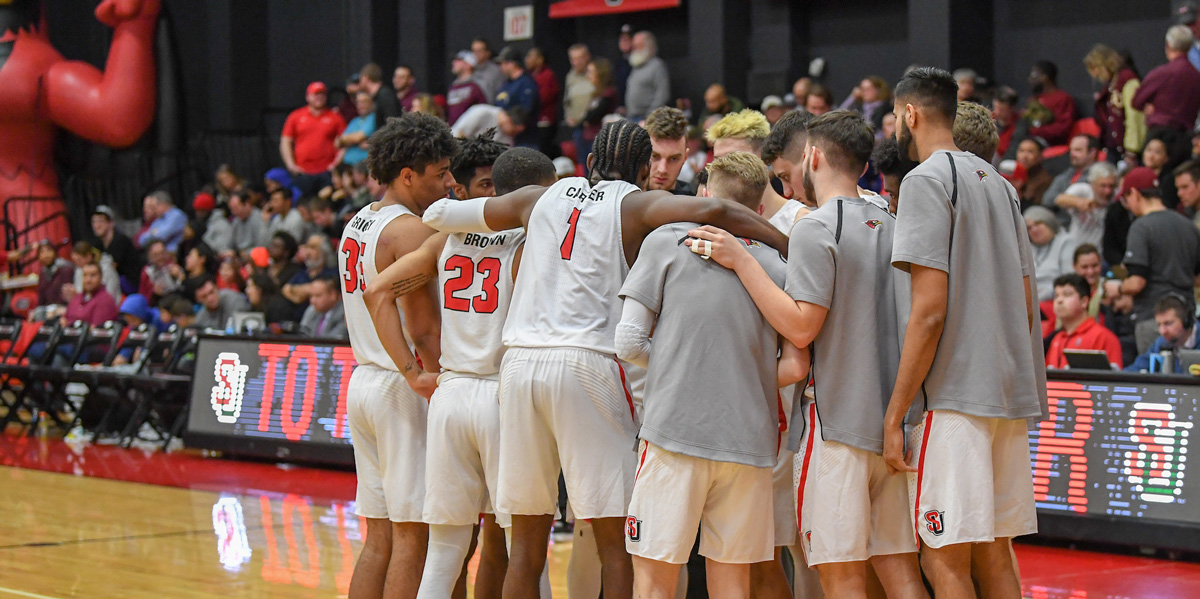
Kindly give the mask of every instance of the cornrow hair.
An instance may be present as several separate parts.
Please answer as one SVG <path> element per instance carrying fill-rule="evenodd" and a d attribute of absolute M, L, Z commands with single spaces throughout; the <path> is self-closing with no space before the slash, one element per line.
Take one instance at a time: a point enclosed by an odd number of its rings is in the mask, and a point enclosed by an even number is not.
<path fill-rule="evenodd" d="M 650 161 L 652 149 L 649 133 L 633 121 L 623 119 L 605 124 L 595 138 L 593 145 L 594 163 L 589 173 L 589 180 L 593 185 L 603 180 L 621 180 L 637 185 L 641 171 Z"/>
<path fill-rule="evenodd" d="M 469 185 L 477 168 L 493 166 L 497 158 L 507 150 L 507 146 L 493 139 L 496 132 L 494 127 L 484 132 L 460 142 L 459 151 L 450 162 L 450 173 L 458 184 L 465 186 Z"/>

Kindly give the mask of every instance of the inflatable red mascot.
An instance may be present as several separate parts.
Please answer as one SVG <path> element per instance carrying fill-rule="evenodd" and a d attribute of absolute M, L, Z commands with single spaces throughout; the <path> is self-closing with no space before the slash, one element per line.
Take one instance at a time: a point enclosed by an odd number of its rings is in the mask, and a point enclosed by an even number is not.
<path fill-rule="evenodd" d="M 21 197 L 60 197 L 53 156 L 56 129 L 61 127 L 89 140 L 114 147 L 130 146 L 142 136 L 155 116 L 155 78 L 154 33 L 161 0 L 103 0 L 94 11 L 97 19 L 113 29 L 113 38 L 104 73 L 86 63 L 66 60 L 49 42 L 40 0 L 0 0 L 0 204 Z M 20 245 L 43 238 L 59 240 L 69 237 L 66 223 L 60 218 L 21 235 Z M 31 223 L 62 209 L 62 205 L 24 204 L 40 214 L 10 214 L 17 223 Z"/>

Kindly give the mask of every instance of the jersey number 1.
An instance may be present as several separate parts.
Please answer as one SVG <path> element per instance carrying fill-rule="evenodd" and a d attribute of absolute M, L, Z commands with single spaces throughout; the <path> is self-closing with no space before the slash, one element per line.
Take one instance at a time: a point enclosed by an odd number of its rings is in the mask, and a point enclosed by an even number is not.
<path fill-rule="evenodd" d="M 346 238 L 342 244 L 341 251 L 345 256 L 345 269 L 346 273 L 343 277 L 346 293 L 353 293 L 357 290 L 365 291 L 366 283 L 361 260 L 366 251 L 366 244 L 351 238 Z"/>
<path fill-rule="evenodd" d="M 577 224 L 581 213 L 581 208 L 574 208 L 568 221 L 569 225 L 568 231 L 560 247 L 561 258 L 565 260 L 570 260 L 572 256 L 573 246 L 575 241 Z"/>
<path fill-rule="evenodd" d="M 501 269 L 501 262 L 495 257 L 482 258 L 477 265 L 470 258 L 459 255 L 454 255 L 447 259 L 444 269 L 446 272 L 457 271 L 459 275 L 446 281 L 443 288 L 444 304 L 446 309 L 462 312 L 474 312 L 484 314 L 494 313 L 498 306 L 499 292 L 497 286 Z M 453 294 L 472 286 L 475 271 L 481 273 L 484 277 L 480 295 L 470 299 L 460 298 Z"/>

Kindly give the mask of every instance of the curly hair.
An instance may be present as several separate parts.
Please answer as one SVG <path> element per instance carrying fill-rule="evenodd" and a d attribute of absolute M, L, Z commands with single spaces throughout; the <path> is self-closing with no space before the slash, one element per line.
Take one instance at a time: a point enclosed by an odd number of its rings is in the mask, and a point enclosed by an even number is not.
<path fill-rule="evenodd" d="M 633 121 L 622 119 L 604 125 L 596 137 L 593 144 L 594 163 L 589 174 L 589 180 L 594 184 L 602 180 L 622 180 L 637 185 L 639 181 L 641 170 L 649 165 L 652 149 L 649 133 Z"/>
<path fill-rule="evenodd" d="M 972 102 L 960 101 L 957 106 L 957 110 L 952 133 L 956 146 L 962 150 L 971 153 L 988 162 L 994 157 L 999 140 L 996 124 L 987 108 Z"/>
<path fill-rule="evenodd" d="M 445 122 L 432 115 L 410 112 L 398 117 L 389 118 L 386 124 L 370 136 L 367 163 L 371 176 L 381 184 L 388 185 L 398 177 L 405 168 L 423 173 L 427 166 L 455 155 L 459 148 L 458 142 Z"/>
<path fill-rule="evenodd" d="M 464 186 L 468 186 L 477 168 L 493 166 L 497 158 L 507 150 L 508 146 L 493 140 L 497 129 L 493 128 L 477 135 L 461 141 L 458 152 L 451 161 L 450 172 L 457 183 Z"/>

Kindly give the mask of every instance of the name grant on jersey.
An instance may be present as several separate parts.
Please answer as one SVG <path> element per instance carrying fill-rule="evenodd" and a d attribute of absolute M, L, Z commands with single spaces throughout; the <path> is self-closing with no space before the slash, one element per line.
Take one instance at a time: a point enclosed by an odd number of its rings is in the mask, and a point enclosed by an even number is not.
<path fill-rule="evenodd" d="M 501 234 L 490 237 L 474 233 L 469 233 L 464 235 L 462 242 L 463 244 L 477 247 L 482 249 L 495 245 L 504 245 L 508 238 L 507 234 Z"/>
<path fill-rule="evenodd" d="M 349 224 L 349 228 L 365 233 L 370 229 L 377 220 L 378 219 L 367 219 L 360 216 L 356 215 Z"/>

